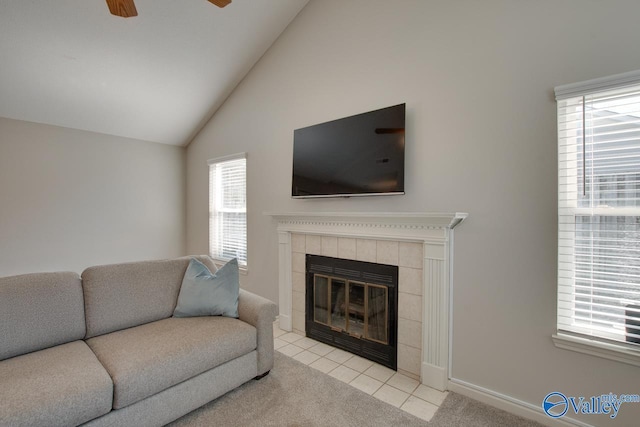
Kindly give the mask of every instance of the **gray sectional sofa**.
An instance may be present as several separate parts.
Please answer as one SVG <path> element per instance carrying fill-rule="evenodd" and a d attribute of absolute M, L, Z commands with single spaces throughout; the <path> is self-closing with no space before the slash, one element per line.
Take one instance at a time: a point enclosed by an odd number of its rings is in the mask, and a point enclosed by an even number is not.
<path fill-rule="evenodd" d="M 80 275 L 67 272 L 31 274 L 0 278 L 0 426 L 160 426 L 172 421 L 252 379 L 268 373 L 273 364 L 273 323 L 276 313 L 275 303 L 240 289 L 238 308 L 239 319 L 218 316 L 181 318 L 172 317 L 189 257 L 170 260 L 151 261 L 90 267 Z M 209 257 L 195 257 L 214 271 L 215 267 Z"/>

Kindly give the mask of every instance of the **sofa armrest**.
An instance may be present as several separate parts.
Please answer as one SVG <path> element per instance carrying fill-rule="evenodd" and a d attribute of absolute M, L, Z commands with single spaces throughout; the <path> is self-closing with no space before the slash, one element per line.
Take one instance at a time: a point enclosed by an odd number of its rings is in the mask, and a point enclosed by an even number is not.
<path fill-rule="evenodd" d="M 239 319 L 257 328 L 257 375 L 261 375 L 272 369 L 274 357 L 273 336 L 273 325 L 277 312 L 277 308 L 276 304 L 267 299 L 247 291 L 240 289 L 238 307 Z"/>

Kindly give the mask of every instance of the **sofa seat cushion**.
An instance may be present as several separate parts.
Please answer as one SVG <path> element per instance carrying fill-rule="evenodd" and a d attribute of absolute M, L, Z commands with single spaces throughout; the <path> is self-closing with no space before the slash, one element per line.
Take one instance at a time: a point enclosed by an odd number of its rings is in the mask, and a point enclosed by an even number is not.
<path fill-rule="evenodd" d="M 247 323 L 236 319 L 224 317 L 195 317 L 191 318 L 169 318 L 96 337 L 86 341 L 109 373 L 114 383 L 113 409 L 122 408 L 148 397 L 224 363 L 255 350 L 257 346 L 256 329 Z"/>
<path fill-rule="evenodd" d="M 73 342 L 4 360 L 0 364 L 0 426 L 69 426 L 83 423 L 110 412 L 112 405 L 113 385 L 111 379 L 88 346 L 82 341 Z"/>

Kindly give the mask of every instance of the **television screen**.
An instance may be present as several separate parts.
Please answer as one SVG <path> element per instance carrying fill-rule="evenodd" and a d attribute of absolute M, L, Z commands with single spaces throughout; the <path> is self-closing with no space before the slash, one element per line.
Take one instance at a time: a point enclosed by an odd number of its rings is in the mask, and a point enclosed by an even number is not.
<path fill-rule="evenodd" d="M 390 107 L 294 130 L 292 197 L 297 198 L 328 197 L 404 194 L 404 165 L 405 103 Z"/>

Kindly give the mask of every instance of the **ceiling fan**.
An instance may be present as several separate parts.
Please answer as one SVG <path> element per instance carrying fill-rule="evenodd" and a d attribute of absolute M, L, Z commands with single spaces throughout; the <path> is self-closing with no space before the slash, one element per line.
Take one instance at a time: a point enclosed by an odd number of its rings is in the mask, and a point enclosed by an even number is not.
<path fill-rule="evenodd" d="M 125 18 L 129 17 L 133 17 L 138 15 L 134 2 L 134 0 L 105 0 L 108 6 L 111 14 Z M 211 3 L 221 8 L 226 6 L 233 0 L 207 0 Z"/>

